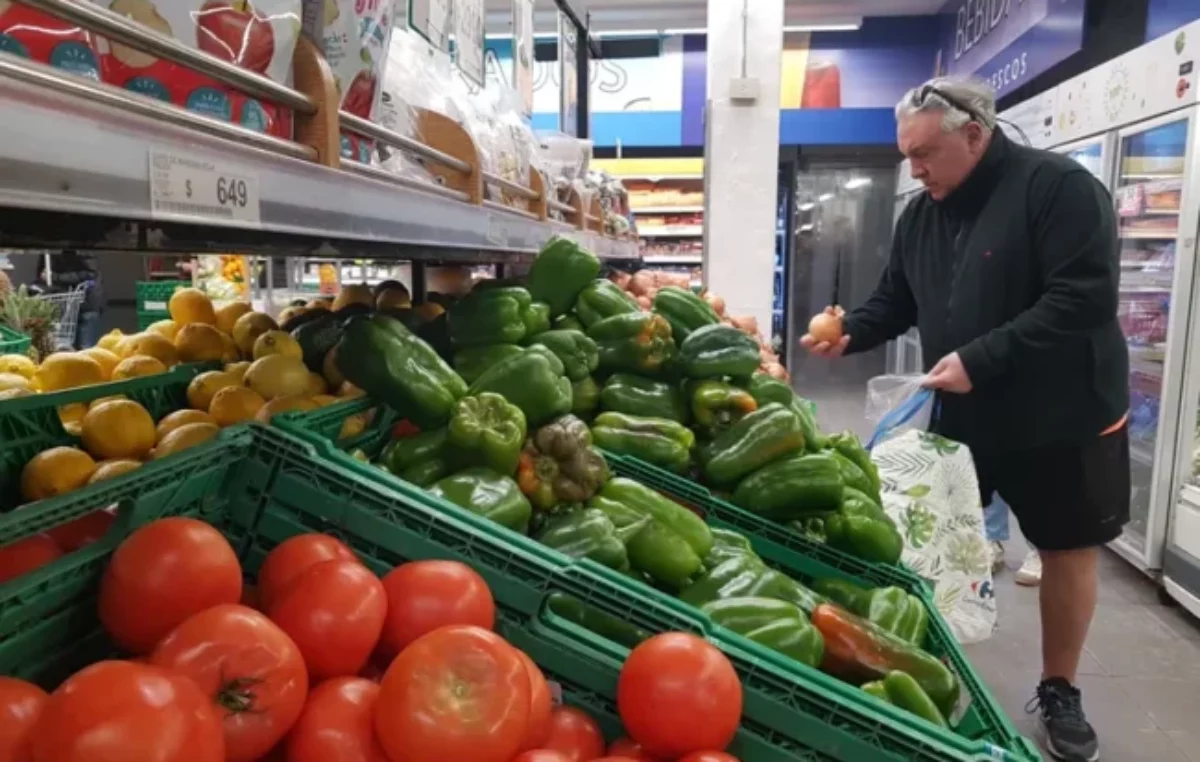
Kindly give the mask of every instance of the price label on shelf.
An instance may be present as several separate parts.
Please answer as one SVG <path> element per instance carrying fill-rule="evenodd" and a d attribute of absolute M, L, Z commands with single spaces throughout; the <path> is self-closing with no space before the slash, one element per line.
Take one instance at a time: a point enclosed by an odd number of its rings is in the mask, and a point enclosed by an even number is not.
<path fill-rule="evenodd" d="M 480 87 L 485 86 L 485 13 L 483 0 L 455 0 L 453 16 L 453 27 L 455 31 L 455 58 L 460 71 Z"/>
<path fill-rule="evenodd" d="M 453 0 L 409 0 L 409 25 L 436 48 L 449 53 L 451 27 L 453 12 Z"/>
<path fill-rule="evenodd" d="M 257 226 L 261 222 L 258 177 L 243 168 L 211 161 L 205 158 L 152 148 L 149 154 L 151 216 L 155 219 L 169 218 L 207 221 L 244 222 Z"/>
<path fill-rule="evenodd" d="M 1117 188 L 1115 192 L 1118 212 L 1120 217 L 1136 217 L 1144 214 L 1146 203 L 1145 186 L 1142 182 Z"/>

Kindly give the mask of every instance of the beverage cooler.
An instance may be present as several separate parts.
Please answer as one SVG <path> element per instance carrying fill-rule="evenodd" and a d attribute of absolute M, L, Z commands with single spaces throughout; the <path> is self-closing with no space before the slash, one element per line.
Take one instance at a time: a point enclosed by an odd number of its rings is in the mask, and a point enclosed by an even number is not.
<path fill-rule="evenodd" d="M 907 333 L 888 344 L 886 366 L 890 374 L 905 375 L 917 374 L 923 372 L 921 349 L 917 328 L 913 326 Z M 912 178 L 908 160 L 904 160 L 897 168 L 896 195 L 894 209 L 893 228 L 909 202 L 924 190 L 922 184 Z"/>

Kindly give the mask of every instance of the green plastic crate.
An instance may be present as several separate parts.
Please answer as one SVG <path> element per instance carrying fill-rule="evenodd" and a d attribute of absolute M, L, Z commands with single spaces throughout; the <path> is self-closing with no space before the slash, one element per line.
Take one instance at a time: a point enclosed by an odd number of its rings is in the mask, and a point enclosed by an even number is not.
<path fill-rule="evenodd" d="M 757 553 L 770 565 L 803 582 L 833 576 L 869 586 L 898 586 L 920 597 L 930 615 L 930 632 L 925 647 L 959 674 L 966 700 L 953 732 L 942 731 L 876 702 L 865 694 L 821 672 L 767 651 L 769 660 L 784 662 L 793 682 L 802 680 L 819 693 L 838 696 L 832 704 L 808 703 L 793 691 L 781 704 L 812 713 L 820 713 L 822 707 L 858 712 L 872 718 L 877 728 L 898 726 L 924 740 L 938 740 L 960 749 L 946 757 L 914 748 L 911 759 L 976 759 L 972 754 L 991 754 L 991 759 L 1036 760 L 1041 758 L 1029 740 L 1021 736 L 977 674 L 937 610 L 928 583 L 907 569 L 868 563 L 831 548 L 805 539 L 801 535 L 717 499 L 702 486 L 629 458 L 606 454 L 616 473 L 633 478 L 696 507 L 713 527 L 738 530 L 749 537 Z M 312 444 L 321 456 L 361 475 L 362 479 L 381 483 L 413 500 L 423 502 L 445 512 L 465 515 L 469 513 L 375 466 L 364 464 L 345 452 L 359 448 L 373 458 L 390 439 L 390 429 L 399 416 L 366 397 L 307 412 L 275 416 L 272 424 Z M 716 643 L 743 648 L 753 644 L 708 622 L 706 617 L 694 609 L 627 577 L 617 576 L 620 584 L 680 605 L 705 622 L 704 629 Z M 333 444 L 346 417 L 374 410 L 372 422 L 362 434 Z M 488 524 L 489 533 L 509 541 L 531 542 L 528 538 L 494 524 Z M 548 549 L 541 549 L 569 567 L 573 560 Z M 787 714 L 777 714 L 776 719 L 785 723 Z"/>
<path fill-rule="evenodd" d="M 62 406 L 75 403 L 87 403 L 102 397 L 123 395 L 142 404 L 156 421 L 167 414 L 187 406 L 186 389 L 194 375 L 213 366 L 205 364 L 182 364 L 165 373 L 50 393 L 17 398 L 0 402 L 0 510 L 13 508 L 22 502 L 19 485 L 21 471 L 28 460 L 43 450 L 60 445 L 78 445 L 79 439 L 64 431 L 57 410 Z"/>
<path fill-rule="evenodd" d="M 31 338 L 7 326 L 0 323 L 0 354 L 25 354 L 31 343 Z"/>
<path fill-rule="evenodd" d="M 567 698 L 594 712 L 612 737 L 618 731 L 614 698 L 618 673 L 629 648 L 555 616 L 547 603 L 552 593 L 565 595 L 649 632 L 684 631 L 707 634 L 693 610 L 661 594 L 644 595 L 620 582 L 620 575 L 587 561 L 564 568 L 554 555 L 527 538 L 498 539 L 486 519 L 464 513 L 445 512 L 362 479 L 357 471 L 320 459 L 311 446 L 271 427 L 246 423 L 169 461 L 152 462 L 137 471 L 0 517 L 0 544 L 70 521 L 109 503 L 118 505 L 118 521 L 103 540 L 0 587 L 0 673 L 33 679 L 49 687 L 89 661 L 115 653 L 97 626 L 95 611 L 98 586 L 107 559 L 123 537 L 145 522 L 168 515 L 192 515 L 208 521 L 226 533 L 248 572 L 253 572 L 271 547 L 293 535 L 317 530 L 343 538 L 378 574 L 408 560 L 439 558 L 467 562 L 486 579 L 497 603 L 501 632 L 538 661 L 551 678 L 562 682 Z M 774 654 L 750 643 L 725 644 L 710 636 L 732 660 L 744 687 L 744 722 L 729 750 L 744 762 L 831 762 L 1005 759 L 986 745 L 957 739 L 949 746 L 906 726 L 898 709 L 880 704 L 884 724 L 843 704 L 842 697 L 789 676 Z M 836 683 L 846 696 L 857 690 Z"/>
<path fill-rule="evenodd" d="M 174 292 L 178 289 L 191 286 L 190 282 L 162 280 L 164 281 L 140 281 L 136 283 L 136 308 L 139 313 L 162 313 L 164 318 L 167 317 L 168 303 Z"/>

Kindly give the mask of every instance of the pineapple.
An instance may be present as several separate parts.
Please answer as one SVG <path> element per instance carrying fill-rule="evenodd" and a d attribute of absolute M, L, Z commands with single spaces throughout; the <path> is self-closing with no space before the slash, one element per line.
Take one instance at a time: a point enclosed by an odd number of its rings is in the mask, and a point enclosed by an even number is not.
<path fill-rule="evenodd" d="M 0 304 L 2 304 L 4 300 L 13 290 L 11 280 L 5 272 L 0 271 Z"/>
<path fill-rule="evenodd" d="M 0 306 L 0 321 L 9 327 L 30 337 L 31 343 L 28 354 L 36 363 L 55 351 L 55 323 L 58 318 L 58 306 L 52 303 L 29 295 L 26 287 L 22 285 L 18 290 L 7 295 Z"/>

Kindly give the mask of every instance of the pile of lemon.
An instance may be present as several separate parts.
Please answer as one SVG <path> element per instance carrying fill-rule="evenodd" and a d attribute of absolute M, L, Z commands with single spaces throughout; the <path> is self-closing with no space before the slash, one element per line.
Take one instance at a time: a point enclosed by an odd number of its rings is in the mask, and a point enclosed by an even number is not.
<path fill-rule="evenodd" d="M 301 346 L 267 314 L 254 312 L 247 303 L 234 302 L 216 309 L 207 295 L 195 288 L 178 289 L 169 302 L 170 319 L 156 322 L 140 333 L 126 336 L 117 331 L 105 335 L 95 348 L 53 354 L 37 367 L 26 356 L 0 355 L 0 400 L 41 392 L 50 392 L 164 372 L 180 362 L 221 362 L 223 368 L 198 374 L 187 387 L 188 409 L 171 412 L 156 424 L 148 410 L 136 402 L 118 396 L 60 406 L 58 413 L 65 432 L 80 438 L 80 447 L 53 447 L 34 456 L 22 470 L 21 487 L 25 501 L 40 500 L 133 470 L 146 460 L 165 457 L 214 438 L 221 428 L 252 420 L 266 423 L 278 412 L 313 409 L 363 392 L 342 380 L 332 366 L 324 376 L 309 371 L 303 362 Z M 341 436 L 354 436 L 366 429 L 366 415 L 350 416 L 343 425 Z"/>

